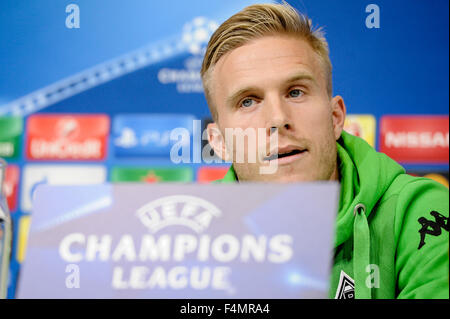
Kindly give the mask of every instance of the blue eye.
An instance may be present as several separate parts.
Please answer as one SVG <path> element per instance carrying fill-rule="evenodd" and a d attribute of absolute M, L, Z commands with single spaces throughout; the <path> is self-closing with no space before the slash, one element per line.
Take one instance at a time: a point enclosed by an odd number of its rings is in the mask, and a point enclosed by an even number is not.
<path fill-rule="evenodd" d="M 248 99 L 250 98 L 243 100 L 241 104 L 244 107 L 248 107 L 252 106 L 254 101 L 252 100 L 254 99 Z"/>
<path fill-rule="evenodd" d="M 289 96 L 295 98 L 300 96 L 304 93 L 299 89 L 293 89 L 295 90 L 291 90 L 289 93 Z"/>

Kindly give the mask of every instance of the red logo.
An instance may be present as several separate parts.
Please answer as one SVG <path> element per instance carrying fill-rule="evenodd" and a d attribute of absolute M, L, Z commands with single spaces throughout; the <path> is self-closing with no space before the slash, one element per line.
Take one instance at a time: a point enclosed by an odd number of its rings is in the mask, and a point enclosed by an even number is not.
<path fill-rule="evenodd" d="M 5 178 L 3 184 L 3 188 L 4 192 L 10 212 L 15 211 L 17 206 L 17 193 L 19 178 L 19 167 L 15 165 L 9 165 L 6 167 Z"/>
<path fill-rule="evenodd" d="M 198 174 L 197 178 L 198 182 L 202 183 L 206 183 L 221 179 L 224 177 L 229 169 L 228 167 L 202 167 L 198 169 Z"/>
<path fill-rule="evenodd" d="M 54 114 L 48 115 L 39 115 L 30 116 L 28 120 L 27 131 L 27 143 L 26 152 L 28 159 L 43 160 L 101 160 L 105 159 L 107 152 L 107 140 L 109 133 L 109 119 L 107 115 L 58 115 Z"/>
<path fill-rule="evenodd" d="M 159 176 L 158 176 L 152 171 L 151 171 L 147 173 L 148 174 L 144 176 L 140 179 L 144 182 L 149 183 L 156 183 L 160 181 L 161 180 Z"/>
<path fill-rule="evenodd" d="M 400 162 L 411 163 L 448 163 L 449 159 L 449 116 L 386 116 L 381 118 L 380 129 L 381 138 L 380 139 L 380 151 Z"/>

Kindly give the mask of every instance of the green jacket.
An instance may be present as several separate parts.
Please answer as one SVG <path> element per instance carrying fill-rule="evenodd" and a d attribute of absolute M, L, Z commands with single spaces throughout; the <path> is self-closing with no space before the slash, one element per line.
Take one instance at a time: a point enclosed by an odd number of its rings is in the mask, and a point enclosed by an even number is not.
<path fill-rule="evenodd" d="M 337 143 L 341 189 L 339 208 L 337 216 L 334 261 L 331 277 L 329 298 L 449 298 L 449 192 L 446 187 L 432 180 L 408 175 L 402 167 L 383 153 L 378 153 L 362 139 L 343 132 Z M 238 180 L 232 166 L 221 182 L 230 182 Z"/>

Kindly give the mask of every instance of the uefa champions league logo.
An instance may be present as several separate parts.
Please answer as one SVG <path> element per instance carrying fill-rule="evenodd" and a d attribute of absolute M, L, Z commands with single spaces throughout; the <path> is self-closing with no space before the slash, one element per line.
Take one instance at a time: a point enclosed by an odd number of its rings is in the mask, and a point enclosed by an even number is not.
<path fill-rule="evenodd" d="M 218 23 L 212 20 L 208 19 L 204 17 L 197 17 L 190 22 L 184 25 L 183 30 L 183 34 L 182 39 L 183 43 L 187 45 L 189 52 L 194 55 L 204 55 L 208 41 L 214 32 L 218 27 Z"/>
<path fill-rule="evenodd" d="M 187 227 L 198 233 L 203 232 L 210 224 L 213 218 L 221 216 L 221 211 L 213 204 L 201 198 L 183 195 L 176 195 L 160 198 L 149 203 L 137 210 L 136 215 L 140 220 L 151 232 L 155 233 L 168 226 L 178 225 Z"/>
<path fill-rule="evenodd" d="M 184 60 L 184 68 L 162 68 L 158 73 L 158 79 L 161 84 L 176 84 L 176 89 L 178 93 L 203 93 L 203 87 L 200 75 L 200 70 L 208 42 L 213 33 L 218 27 L 218 23 L 205 17 L 197 17 L 184 25 L 179 45 L 191 55 Z"/>

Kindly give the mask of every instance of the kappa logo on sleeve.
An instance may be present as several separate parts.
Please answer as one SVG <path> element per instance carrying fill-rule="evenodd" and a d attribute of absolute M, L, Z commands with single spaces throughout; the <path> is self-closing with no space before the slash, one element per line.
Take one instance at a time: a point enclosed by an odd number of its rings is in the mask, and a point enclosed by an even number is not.
<path fill-rule="evenodd" d="M 354 299 L 355 297 L 354 284 L 354 280 L 342 270 L 341 270 L 339 282 L 335 297 L 335 299 Z"/>
<path fill-rule="evenodd" d="M 424 217 L 419 217 L 418 221 L 423 227 L 419 230 L 420 236 L 420 241 L 418 249 L 421 249 L 425 244 L 425 238 L 428 233 L 428 235 L 439 236 L 442 232 L 442 228 L 448 232 L 449 230 L 449 218 L 444 216 L 436 211 L 431 211 L 430 214 L 434 217 L 435 221 L 429 220 Z"/>

